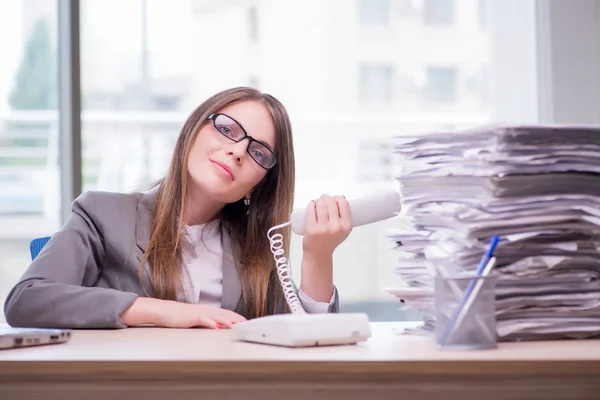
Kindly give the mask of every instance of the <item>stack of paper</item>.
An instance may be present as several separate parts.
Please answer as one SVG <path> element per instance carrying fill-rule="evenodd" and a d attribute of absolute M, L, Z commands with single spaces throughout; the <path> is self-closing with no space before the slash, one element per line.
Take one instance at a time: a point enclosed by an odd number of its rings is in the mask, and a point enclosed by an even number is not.
<path fill-rule="evenodd" d="M 433 317 L 433 276 L 475 270 L 493 235 L 499 235 L 501 240 L 495 252 L 497 263 L 494 271 L 499 277 L 496 294 L 497 327 L 500 340 L 515 340 L 561 338 L 581 338 L 600 336 L 600 128 L 564 126 L 497 126 L 456 133 L 439 133 L 411 138 L 399 138 L 394 150 L 403 157 L 402 169 L 398 177 L 402 198 L 401 225 L 388 236 L 397 242 L 400 259 L 396 273 L 408 286 L 389 290 L 406 304 L 423 312 L 430 328 Z"/>

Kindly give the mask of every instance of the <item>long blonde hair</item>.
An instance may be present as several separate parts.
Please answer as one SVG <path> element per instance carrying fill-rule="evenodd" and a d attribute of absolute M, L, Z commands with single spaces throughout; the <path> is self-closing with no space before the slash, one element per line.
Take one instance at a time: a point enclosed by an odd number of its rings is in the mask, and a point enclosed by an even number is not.
<path fill-rule="evenodd" d="M 151 280 L 156 298 L 168 300 L 177 300 L 177 295 L 182 289 L 182 239 L 185 232 L 184 214 L 189 181 L 187 166 L 188 157 L 196 134 L 207 122 L 208 116 L 231 104 L 243 101 L 260 101 L 265 105 L 272 117 L 276 134 L 275 153 L 277 157 L 277 163 L 254 189 L 248 210 L 241 199 L 224 207 L 219 216 L 222 227 L 231 239 L 233 255 L 241 282 L 245 317 L 254 318 L 272 313 L 275 302 L 280 298 L 280 285 L 273 267 L 274 263 L 266 233 L 270 227 L 287 221 L 292 210 L 295 181 L 295 163 L 291 126 L 287 112 L 283 105 L 274 97 L 251 88 L 240 87 L 223 91 L 209 98 L 191 113 L 180 132 L 166 176 L 157 183 L 149 243 L 142 260 L 149 263 Z M 289 254 L 290 227 L 283 230 L 285 252 Z"/>

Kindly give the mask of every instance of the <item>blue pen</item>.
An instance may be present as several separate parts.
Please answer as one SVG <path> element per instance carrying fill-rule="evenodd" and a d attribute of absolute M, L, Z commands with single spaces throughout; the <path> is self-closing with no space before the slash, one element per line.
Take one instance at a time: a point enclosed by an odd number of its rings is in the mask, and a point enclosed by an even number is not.
<path fill-rule="evenodd" d="M 495 235 L 492 238 L 488 249 L 481 259 L 476 271 L 476 273 L 478 276 L 482 273 L 490 259 L 493 257 L 493 254 L 497 246 L 499 241 L 499 237 Z"/>
<path fill-rule="evenodd" d="M 443 343 L 447 341 L 449 335 L 454 329 L 457 319 L 472 293 L 477 281 L 473 279 L 469 284 L 465 293 L 459 305 L 455 310 L 442 336 L 441 341 Z M 481 276 L 484 271 L 486 266 L 492 257 L 499 241 L 499 236 L 493 236 L 487 251 L 482 257 L 476 271 L 476 276 Z"/>

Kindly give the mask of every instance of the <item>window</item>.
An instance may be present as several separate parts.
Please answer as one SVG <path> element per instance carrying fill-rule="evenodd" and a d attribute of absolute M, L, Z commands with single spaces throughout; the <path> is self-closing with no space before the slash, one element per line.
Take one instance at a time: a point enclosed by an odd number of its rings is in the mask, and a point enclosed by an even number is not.
<path fill-rule="evenodd" d="M 425 101 L 436 103 L 450 103 L 456 100 L 457 82 L 457 72 L 456 68 L 450 67 L 427 67 L 426 72 L 426 80 L 423 95 Z"/>
<path fill-rule="evenodd" d="M 364 103 L 388 103 L 392 101 L 393 79 L 393 67 L 384 65 L 364 65 L 360 67 L 359 90 L 360 101 Z"/>
<path fill-rule="evenodd" d="M 0 48 L 2 52 L 2 61 L 0 65 L 0 297 L 2 301 L 30 263 L 29 244 L 32 239 L 53 234 L 59 228 L 59 193 L 60 187 L 58 163 L 58 152 L 57 105 L 58 101 L 57 68 L 57 4 L 54 0 L 41 1 L 16 1 L 0 2 Z M 0 311 L 0 323 L 5 319 Z"/>
<path fill-rule="evenodd" d="M 477 9 L 478 15 L 478 22 L 481 28 L 485 28 L 487 24 L 486 18 L 487 8 L 487 0 L 478 0 L 477 7 L 479 8 Z"/>
<path fill-rule="evenodd" d="M 260 90 L 259 85 L 259 80 L 257 76 L 250 76 L 248 86 L 251 87 L 255 88 Z"/>
<path fill-rule="evenodd" d="M 380 26 L 387 25 L 389 21 L 389 0 L 358 0 L 358 13 L 360 23 L 364 25 L 378 25 Z"/>
<path fill-rule="evenodd" d="M 380 140 L 364 139 L 359 144 L 359 163 L 361 166 L 358 171 L 358 180 L 369 182 L 384 182 L 389 181 L 393 178 L 392 153 L 390 147 L 390 143 Z"/>
<path fill-rule="evenodd" d="M 331 2 L 273 1 L 233 2 L 194 0 L 175 2 L 147 0 L 133 2 L 81 0 L 81 64 L 83 109 L 82 120 L 82 155 L 84 190 L 134 191 L 143 189 L 163 175 L 168 167 L 175 141 L 188 114 L 202 101 L 222 89 L 240 85 L 257 86 L 281 100 L 292 118 L 296 159 L 296 183 L 295 206 L 302 206 L 323 193 L 344 194 L 350 199 L 384 187 L 396 187 L 392 157 L 385 141 L 394 136 L 451 127 L 455 129 L 471 126 L 487 118 L 487 110 L 459 104 L 460 98 L 456 92 L 456 78 L 464 68 L 470 71 L 487 62 L 480 53 L 475 59 L 456 51 L 455 70 L 450 80 L 426 72 L 427 66 L 446 66 L 445 49 L 466 45 L 443 36 L 427 34 L 436 27 L 404 23 L 390 13 L 396 3 L 387 1 L 342 1 L 331 7 Z M 372 320 L 405 318 L 395 299 L 384 291 L 393 281 L 397 256 L 386 237 L 391 220 L 356 228 L 334 255 L 335 278 L 344 311 L 367 311 Z M 384 26 L 391 31 L 406 30 L 401 36 L 387 35 L 386 39 L 355 34 L 363 25 Z M 292 238 L 291 262 L 295 277 L 300 277 L 301 237 Z M 426 96 L 457 108 L 443 113 L 422 104 Z M 422 78 L 409 95 L 404 95 L 402 80 L 415 75 L 420 70 Z M 466 10 L 457 20 L 474 25 L 475 13 Z M 477 31 L 470 39 L 477 43 L 486 43 L 485 31 Z M 410 37 L 419 37 L 418 52 Z M 218 45 L 209 40 L 218 36 Z M 106 29 L 107 25 L 124 29 Z"/>
<path fill-rule="evenodd" d="M 455 7 L 454 0 L 425 0 L 425 7 L 424 14 L 425 22 L 430 25 L 451 25 L 454 20 L 454 11 Z"/>
<path fill-rule="evenodd" d="M 471 73 L 467 79 L 466 78 L 465 89 L 472 92 L 474 98 L 483 103 L 487 104 L 489 100 L 488 97 L 489 95 L 487 87 L 487 83 L 490 79 L 488 70 L 484 65 Z"/>
<path fill-rule="evenodd" d="M 251 6 L 248 10 L 249 37 L 254 42 L 258 41 L 258 32 L 259 28 L 258 17 L 258 10 L 256 6 Z"/>

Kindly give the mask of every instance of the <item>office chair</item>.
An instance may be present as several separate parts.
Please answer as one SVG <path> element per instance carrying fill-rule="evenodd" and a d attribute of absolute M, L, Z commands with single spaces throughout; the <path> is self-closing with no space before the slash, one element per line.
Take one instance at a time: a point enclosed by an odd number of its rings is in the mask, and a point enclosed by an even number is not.
<path fill-rule="evenodd" d="M 30 246 L 30 250 L 32 261 L 36 258 L 42 249 L 50 239 L 51 237 L 50 236 L 46 237 L 37 238 L 31 241 Z"/>

